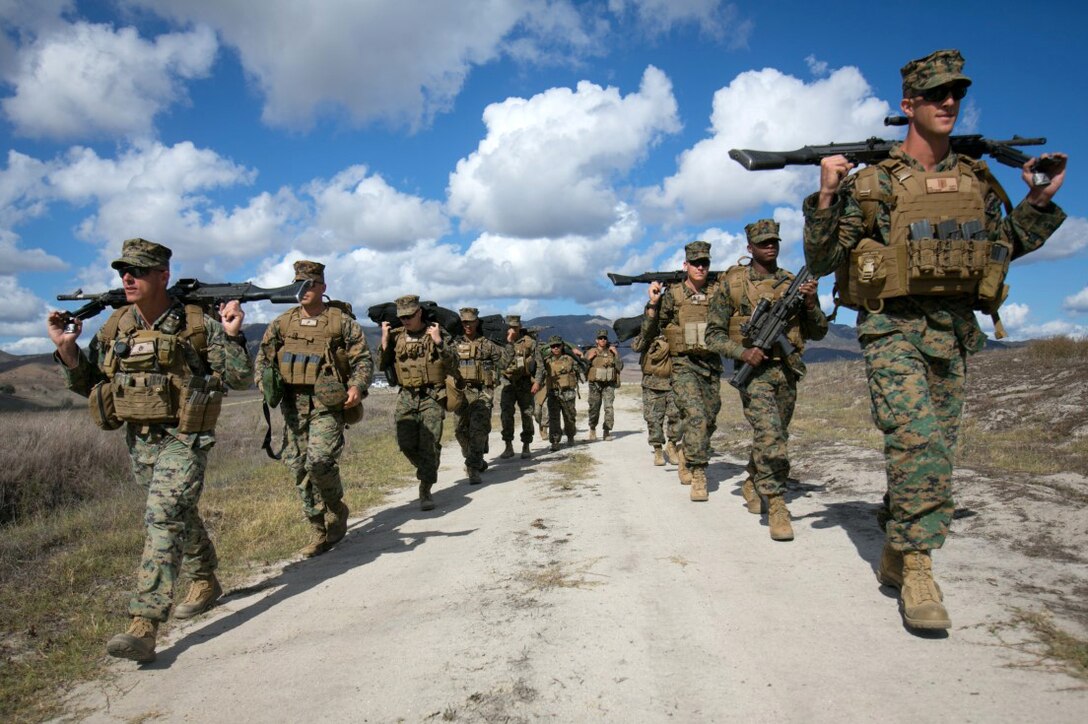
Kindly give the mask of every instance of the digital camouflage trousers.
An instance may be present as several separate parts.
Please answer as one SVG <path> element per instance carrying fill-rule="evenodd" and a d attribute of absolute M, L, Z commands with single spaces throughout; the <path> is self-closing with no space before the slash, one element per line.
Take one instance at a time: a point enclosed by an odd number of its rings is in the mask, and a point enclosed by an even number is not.
<path fill-rule="evenodd" d="M 615 386 L 609 383 L 588 382 L 589 428 L 596 428 L 601 417 L 603 407 L 603 430 L 608 431 L 614 428 L 614 408 Z"/>
<path fill-rule="evenodd" d="M 651 446 L 664 445 L 666 441 L 666 419 L 667 421 L 667 440 L 676 443 L 680 443 L 681 431 L 679 412 L 676 406 L 675 397 L 671 389 L 665 390 L 657 390 L 643 386 L 642 391 L 643 416 L 647 426 L 648 434 L 648 441 Z"/>
<path fill-rule="evenodd" d="M 484 458 L 489 448 L 488 440 L 492 427 L 493 390 L 489 388 L 480 388 L 467 387 L 463 390 L 465 402 L 455 416 L 456 421 L 455 434 L 467 466 L 471 469 L 481 470 L 484 466 Z"/>
<path fill-rule="evenodd" d="M 688 465 L 698 467 L 706 466 L 709 460 L 710 450 L 710 440 L 716 428 L 716 419 L 721 407 L 720 390 L 720 379 L 717 374 L 707 375 L 688 365 L 678 364 L 674 363 L 671 381 L 682 426 L 682 435 L 684 454 Z"/>
<path fill-rule="evenodd" d="M 180 571 L 189 579 L 207 579 L 215 572 L 218 562 L 215 550 L 199 514 L 198 505 L 203 486 L 208 451 L 215 442 L 210 435 L 187 435 L 180 439 L 162 431 L 161 426 L 153 426 L 151 434 L 139 435 L 127 424 L 126 435 L 135 482 L 148 491 L 145 513 L 145 541 L 137 578 L 137 589 L 129 604 L 129 614 L 157 621 L 166 621 L 173 603 L 174 589 Z"/>
<path fill-rule="evenodd" d="M 751 379 L 746 390 L 740 393 L 745 416 L 752 428 L 753 436 L 747 468 L 747 473 L 761 495 L 781 495 L 784 491 L 790 468 L 788 456 L 788 429 L 796 403 L 796 375 L 782 362 L 765 362 Z"/>
<path fill-rule="evenodd" d="M 887 492 L 880 518 L 884 522 L 887 542 L 895 549 L 908 551 L 940 548 L 944 543 L 954 511 L 952 488 L 952 467 L 963 405 L 966 365 L 963 355 L 946 360 L 928 357 L 900 333 L 861 339 L 866 365 L 873 421 L 883 434 L 887 481 Z"/>
<path fill-rule="evenodd" d="M 562 441 L 563 434 L 572 439 L 576 432 L 576 389 L 550 391 L 546 399 L 549 421 L 548 425 L 549 439 L 552 444 Z"/>
<path fill-rule="evenodd" d="M 533 431 L 533 396 L 531 392 L 532 380 L 527 377 L 509 381 L 503 386 L 500 395 L 501 438 L 505 442 L 512 442 L 514 438 L 515 420 L 515 406 L 520 410 L 521 426 L 520 440 L 524 443 L 532 442 L 534 436 Z"/>
<path fill-rule="evenodd" d="M 397 441 L 399 448 L 416 470 L 416 477 L 423 484 L 429 486 L 436 482 L 440 462 L 441 442 L 445 413 L 443 403 L 435 389 L 407 389 L 402 387 L 399 392 L 394 414 Z"/>
<path fill-rule="evenodd" d="M 284 447 L 281 460 L 293 472 L 295 485 L 307 517 L 322 515 L 327 506 L 343 499 L 343 490 L 338 461 L 344 446 L 344 428 L 342 412 L 329 410 L 317 403 L 312 395 L 287 392 L 281 404 L 284 420 Z"/>

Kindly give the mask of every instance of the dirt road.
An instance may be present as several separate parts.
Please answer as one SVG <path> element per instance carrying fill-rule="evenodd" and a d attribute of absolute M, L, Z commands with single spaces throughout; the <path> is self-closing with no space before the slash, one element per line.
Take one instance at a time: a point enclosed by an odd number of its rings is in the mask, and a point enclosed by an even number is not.
<path fill-rule="evenodd" d="M 291 564 L 250 590 L 231 592 L 214 611 L 172 632 L 154 664 L 139 669 L 128 661 L 112 666 L 113 680 L 84 685 L 68 701 L 73 716 L 91 721 L 750 721 L 1088 721 L 1088 692 L 1082 682 L 1039 666 L 1037 657 L 1015 646 L 1025 632 L 991 630 L 1010 618 L 1010 607 L 1039 601 L 1039 595 L 1088 590 L 1088 572 L 1075 562 L 1036 572 L 1022 552 L 996 548 L 982 532 L 955 535 L 935 561 L 955 627 L 944 637 L 918 637 L 902 628 L 893 591 L 878 587 L 873 572 L 882 541 L 871 514 L 882 489 L 878 461 L 797 466 L 805 481 L 790 492 L 797 536 L 793 543 L 772 543 L 764 521 L 746 512 L 736 487 L 743 474 L 738 460 L 714 457 L 709 503 L 691 504 L 672 467 L 653 468 L 636 398 L 619 395 L 615 441 L 583 443 L 553 454 L 538 440 L 531 460 L 496 461 L 481 486 L 468 486 L 456 447 L 446 446 L 434 512 L 421 513 L 406 490 L 367 518 L 355 520 L 344 543 L 320 558 Z M 1042 594 L 1023 588 L 1026 575 Z M 493 435 L 492 458 L 502 447 Z"/>

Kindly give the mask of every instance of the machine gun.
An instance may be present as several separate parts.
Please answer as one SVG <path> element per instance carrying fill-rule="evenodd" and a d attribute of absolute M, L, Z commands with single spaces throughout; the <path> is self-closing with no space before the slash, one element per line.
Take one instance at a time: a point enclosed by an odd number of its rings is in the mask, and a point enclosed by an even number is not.
<path fill-rule="evenodd" d="M 607 273 L 607 276 L 615 286 L 629 286 L 636 283 L 648 283 L 659 282 L 665 284 L 681 283 L 687 279 L 687 271 L 674 271 L 672 272 L 648 272 L 635 276 L 630 276 L 614 273 Z M 707 271 L 707 284 L 717 280 L 724 272 L 717 271 Z"/>
<path fill-rule="evenodd" d="M 888 158 L 892 148 L 898 141 L 882 139 L 874 136 L 864 141 L 856 142 L 832 143 L 822 146 L 804 146 L 796 150 L 779 152 L 744 149 L 730 149 L 729 156 L 750 171 L 781 169 L 790 165 L 819 165 L 823 158 L 835 155 L 843 155 L 852 163 L 872 164 Z M 1048 140 L 1042 137 L 1026 138 L 1015 135 L 1009 140 L 991 140 L 978 134 L 968 135 L 954 135 L 949 138 L 951 151 L 978 159 L 987 154 L 1000 163 L 1019 169 L 1032 158 L 1019 150 L 1015 146 L 1032 146 L 1045 144 Z M 1042 158 L 1035 162 L 1032 172 L 1032 186 L 1045 187 L 1051 183 L 1050 175 L 1060 168 L 1060 161 L 1052 158 Z M 889 116 L 884 119 L 885 126 L 907 125 L 908 119 L 901 116 Z"/>
<path fill-rule="evenodd" d="M 195 304 L 201 306 L 209 315 L 216 316 L 218 304 L 236 300 L 240 302 L 265 301 L 281 304 L 297 304 L 314 283 L 308 279 L 277 288 L 262 288 L 248 282 L 238 283 L 206 283 L 193 278 L 179 280 L 166 291 L 170 297 L 184 304 Z M 107 308 L 117 309 L 128 303 L 123 289 L 114 289 L 96 294 L 86 294 L 80 289 L 73 293 L 57 295 L 59 301 L 79 300 L 88 302 L 73 312 L 66 313 L 65 333 L 74 333 L 76 320 L 85 320 L 95 316 Z"/>
<path fill-rule="evenodd" d="M 748 322 L 741 326 L 741 332 L 745 338 L 752 340 L 752 346 L 768 353 L 776 343 L 787 357 L 795 351 L 795 347 L 787 338 L 785 333 L 791 321 L 800 311 L 803 305 L 803 296 L 800 290 L 800 286 L 814 278 L 807 268 L 803 267 L 794 278 L 784 295 L 772 304 L 766 297 L 758 302 Z M 739 390 L 745 390 L 757 368 L 746 362 L 734 371 L 729 383 Z"/>

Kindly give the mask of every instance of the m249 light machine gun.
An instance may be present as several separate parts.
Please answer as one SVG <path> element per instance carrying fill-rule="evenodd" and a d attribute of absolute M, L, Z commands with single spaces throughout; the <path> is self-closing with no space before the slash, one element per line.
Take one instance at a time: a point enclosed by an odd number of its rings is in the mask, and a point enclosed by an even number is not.
<path fill-rule="evenodd" d="M 209 283 L 190 278 L 179 280 L 166 291 L 171 297 L 184 304 L 197 304 L 216 317 L 218 304 L 236 300 L 240 302 L 267 301 L 279 304 L 298 304 L 313 282 L 306 280 L 275 288 L 263 288 L 248 282 L 238 283 Z M 75 321 L 92 318 L 107 308 L 117 309 L 127 304 L 124 289 L 114 289 L 96 294 L 86 294 L 80 289 L 73 293 L 57 295 L 59 301 L 79 300 L 88 302 L 78 309 L 67 314 L 66 333 L 75 332 Z"/>
<path fill-rule="evenodd" d="M 746 149 L 731 149 L 728 155 L 750 171 L 774 170 L 793 165 L 819 165 L 823 158 L 835 155 L 843 155 L 853 163 L 873 164 L 888 158 L 891 150 L 899 141 L 881 139 L 875 136 L 863 141 L 836 143 L 820 146 L 805 146 L 792 151 L 765 151 Z M 977 134 L 969 135 L 954 135 L 949 138 L 951 151 L 978 159 L 988 154 L 1001 164 L 1016 168 L 1020 168 L 1032 158 L 1015 147 L 1043 145 L 1048 141 L 1044 137 L 1027 138 L 1016 136 L 1006 140 L 991 140 Z M 1032 175 L 1032 186 L 1045 187 L 1051 183 L 1050 175 L 1056 167 L 1057 161 L 1048 157 L 1040 159 L 1034 164 Z M 907 125 L 908 119 L 901 116 L 889 116 L 884 119 L 885 126 Z"/>

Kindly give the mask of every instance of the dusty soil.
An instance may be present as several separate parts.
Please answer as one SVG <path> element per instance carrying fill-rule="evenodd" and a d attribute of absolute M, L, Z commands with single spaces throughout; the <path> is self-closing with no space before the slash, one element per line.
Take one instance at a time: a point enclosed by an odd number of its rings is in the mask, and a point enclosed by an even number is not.
<path fill-rule="evenodd" d="M 481 486 L 468 486 L 457 449 L 447 446 L 434 512 L 421 513 L 408 490 L 354 524 L 342 545 L 315 560 L 283 563 L 245 589 L 231 591 L 212 612 L 171 630 L 154 665 L 112 664 L 109 679 L 81 686 L 67 697 L 69 718 L 91 721 L 798 721 L 1088 721 L 1088 688 L 1042 656 L 1030 630 L 1006 626 L 1019 609 L 1053 612 L 1056 624 L 1083 637 L 1088 630 L 1088 573 L 1084 550 L 1088 480 L 1074 473 L 1013 481 L 957 470 L 960 515 L 948 544 L 934 559 L 954 625 L 947 635 L 916 636 L 902 627 L 894 592 L 878 585 L 873 574 L 882 541 L 873 514 L 884 485 L 880 454 L 841 445 L 795 460 L 799 482 L 789 491 L 797 539 L 789 544 L 770 541 L 764 518 L 748 514 L 739 496 L 740 459 L 716 454 L 710 469 L 711 499 L 691 504 L 672 467 L 653 467 L 637 400 L 624 394 L 617 398 L 617 438 L 551 453 L 537 440 L 532 460 L 496 460 Z M 578 406 L 584 432 L 585 394 Z M 502 447 L 494 434 L 492 458 Z"/>

